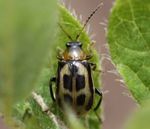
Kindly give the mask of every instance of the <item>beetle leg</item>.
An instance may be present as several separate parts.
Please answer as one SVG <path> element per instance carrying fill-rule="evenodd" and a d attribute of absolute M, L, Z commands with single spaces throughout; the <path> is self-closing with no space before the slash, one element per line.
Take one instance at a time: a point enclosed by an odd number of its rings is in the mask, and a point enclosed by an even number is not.
<path fill-rule="evenodd" d="M 57 83 L 56 82 L 56 77 L 52 77 L 49 82 L 49 86 L 50 94 L 51 96 L 53 101 L 55 101 L 56 100 L 54 96 L 52 86 L 53 86 L 53 82 Z"/>
<path fill-rule="evenodd" d="M 94 63 L 90 62 L 91 68 L 92 70 L 97 72 L 101 72 L 101 70 L 97 69 L 97 65 Z"/>
<path fill-rule="evenodd" d="M 101 124 L 103 121 L 99 115 L 96 111 L 94 111 L 96 116 L 97 116 L 98 119 Z"/>
<path fill-rule="evenodd" d="M 102 101 L 102 96 L 103 98 L 102 92 L 100 91 L 96 88 L 95 87 L 95 92 L 98 96 L 99 94 L 99 98 L 100 97 L 98 102 L 95 108 L 94 109 L 95 112 L 99 107 Z"/>
<path fill-rule="evenodd" d="M 91 68 L 94 72 L 95 71 L 97 66 L 95 63 L 90 62 Z"/>

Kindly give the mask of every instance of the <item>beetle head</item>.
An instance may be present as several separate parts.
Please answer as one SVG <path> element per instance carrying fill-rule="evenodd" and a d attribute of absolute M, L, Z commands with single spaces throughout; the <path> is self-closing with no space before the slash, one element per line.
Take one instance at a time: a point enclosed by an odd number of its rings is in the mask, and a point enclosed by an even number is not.
<path fill-rule="evenodd" d="M 88 58 L 90 57 L 83 51 L 82 47 L 82 43 L 80 42 L 69 42 L 67 43 L 66 44 L 66 48 L 64 52 L 60 55 L 58 55 L 58 59 L 65 60 L 65 61 L 72 60 L 86 60 L 91 58 L 92 57 Z"/>

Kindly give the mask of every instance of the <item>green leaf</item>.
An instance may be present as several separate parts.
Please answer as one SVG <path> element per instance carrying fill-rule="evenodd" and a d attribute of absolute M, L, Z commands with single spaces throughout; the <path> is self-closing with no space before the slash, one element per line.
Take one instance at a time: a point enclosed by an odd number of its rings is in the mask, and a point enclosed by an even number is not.
<path fill-rule="evenodd" d="M 54 37 L 54 31 L 57 18 L 56 7 L 57 7 L 56 0 L 27 0 L 23 1 L 17 0 L 1 0 L 0 3 L 0 61 L 0 112 L 8 113 L 14 103 L 28 95 L 35 85 L 38 76 L 48 55 L 50 48 L 52 45 Z"/>
<path fill-rule="evenodd" d="M 82 126 L 86 123 L 89 128 L 94 128 L 99 129 L 101 124 L 100 123 L 97 117 L 93 111 L 93 110 L 87 113 L 87 122 L 85 122 L 85 120 L 78 118 L 79 119 L 74 118 L 74 121 L 79 123 L 76 123 L 76 125 L 72 124 L 73 123 L 68 121 L 73 119 L 71 114 L 63 115 L 59 108 L 58 107 L 52 100 L 49 91 L 49 86 L 48 88 L 49 81 L 51 77 L 56 76 L 57 65 L 58 61 L 56 57 L 57 53 L 56 51 L 58 47 L 62 49 L 66 49 L 65 48 L 66 43 L 70 41 L 61 29 L 59 27 L 57 28 L 56 28 L 58 32 L 56 37 L 56 41 L 54 45 L 51 48 L 47 67 L 43 69 L 43 70 L 40 77 L 39 78 L 37 83 L 37 87 L 35 91 L 38 94 L 42 96 L 45 102 L 49 107 L 50 110 L 58 117 L 62 120 L 63 120 L 65 124 L 69 122 L 69 127 L 72 128 L 85 128 Z M 23 121 L 26 124 L 27 128 L 29 124 L 31 119 L 34 118 L 34 123 L 39 124 L 38 128 L 43 129 L 56 129 L 57 127 L 53 121 L 53 120 L 48 117 L 47 116 L 47 115 L 42 112 L 39 106 L 32 97 L 29 97 L 29 99 L 17 106 L 15 108 L 14 116 L 18 119 Z M 59 23 L 62 25 L 66 32 L 68 32 L 70 36 L 72 36 L 74 39 L 81 29 L 83 25 L 73 16 L 71 14 L 66 8 L 60 5 L 59 6 Z M 86 51 L 86 48 L 90 42 L 91 42 L 89 37 L 85 31 L 81 34 L 80 41 L 83 43 L 83 47 Z M 94 55 L 94 56 L 92 60 L 91 61 L 99 65 L 99 58 L 98 54 L 95 49 L 94 51 L 93 49 Z M 99 87 L 100 83 L 99 73 L 94 74 L 93 72 L 94 76 L 94 81 L 96 86 Z M 22 107 L 25 107 L 25 106 L 29 104 L 28 110 L 29 108 L 32 115 L 28 115 L 24 110 L 24 115 L 22 115 Z M 25 120 L 21 120 L 22 116 L 26 116 Z M 97 99 L 95 99 L 96 104 L 97 103 Z M 68 116 L 70 118 L 65 118 Z"/>
<path fill-rule="evenodd" d="M 114 62 L 117 68 L 117 69 L 123 78 L 129 89 L 132 93 L 136 100 L 140 103 L 144 100 L 149 99 L 150 97 L 150 78 L 149 80 L 150 74 L 150 21 L 150 4 L 149 0 L 116 0 L 114 7 L 113 7 L 111 15 L 109 20 L 108 35 L 108 41 L 113 62 Z"/>
<path fill-rule="evenodd" d="M 129 119 L 125 129 L 142 129 L 140 128 L 145 129 L 149 129 L 150 127 L 150 121 L 149 123 L 150 117 L 150 103 L 149 102 L 145 104 L 144 105 L 141 109 L 139 109 L 135 112 L 137 113 L 134 113 L 133 117 Z"/>

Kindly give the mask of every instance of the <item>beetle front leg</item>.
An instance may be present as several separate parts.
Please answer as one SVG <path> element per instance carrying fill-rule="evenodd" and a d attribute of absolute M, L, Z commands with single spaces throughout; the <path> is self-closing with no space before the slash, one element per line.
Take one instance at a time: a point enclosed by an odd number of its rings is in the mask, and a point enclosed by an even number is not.
<path fill-rule="evenodd" d="M 101 91 L 99 91 L 96 87 L 95 90 L 95 94 L 96 94 L 100 97 L 98 102 L 95 108 L 94 109 L 95 112 L 99 107 L 102 101 L 103 96 Z"/>
<path fill-rule="evenodd" d="M 53 87 L 53 82 L 56 83 L 56 77 L 52 77 L 49 82 L 49 86 L 50 94 L 52 98 L 53 101 L 57 101 L 56 100 L 54 96 L 53 91 L 52 85 Z"/>
<path fill-rule="evenodd" d="M 95 71 L 97 67 L 98 66 L 94 63 L 91 63 L 90 61 L 91 68 L 94 72 Z"/>
<path fill-rule="evenodd" d="M 94 63 L 90 62 L 90 65 L 92 70 L 97 72 L 101 72 L 101 70 L 97 69 L 97 65 Z"/>

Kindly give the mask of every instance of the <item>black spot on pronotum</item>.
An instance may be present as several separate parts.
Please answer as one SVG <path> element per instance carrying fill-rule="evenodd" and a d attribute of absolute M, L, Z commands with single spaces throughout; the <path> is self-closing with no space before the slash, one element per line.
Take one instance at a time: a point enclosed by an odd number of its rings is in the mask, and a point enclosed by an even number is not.
<path fill-rule="evenodd" d="M 77 104 L 78 106 L 82 106 L 85 102 L 85 96 L 86 95 L 82 94 L 78 96 L 77 97 Z"/>
<path fill-rule="evenodd" d="M 64 94 L 64 100 L 66 104 L 72 105 L 73 101 L 73 98 L 68 94 Z"/>
<path fill-rule="evenodd" d="M 93 104 L 93 96 L 91 96 L 89 100 L 87 106 L 86 104 L 86 109 L 87 111 L 90 110 Z"/>
<path fill-rule="evenodd" d="M 85 77 L 82 75 L 77 75 L 76 80 L 76 91 L 80 91 L 79 90 L 84 88 L 85 86 Z"/>
<path fill-rule="evenodd" d="M 69 64 L 69 68 L 72 75 L 73 76 L 75 76 L 76 75 L 78 71 L 78 67 L 74 64 L 73 63 L 73 62 Z"/>
<path fill-rule="evenodd" d="M 70 90 L 68 91 L 72 91 L 72 81 L 71 76 L 65 74 L 63 77 L 63 80 L 64 88 Z"/>
<path fill-rule="evenodd" d="M 73 73 L 77 73 L 78 69 L 79 68 L 75 65 L 72 65 L 72 69 Z"/>

